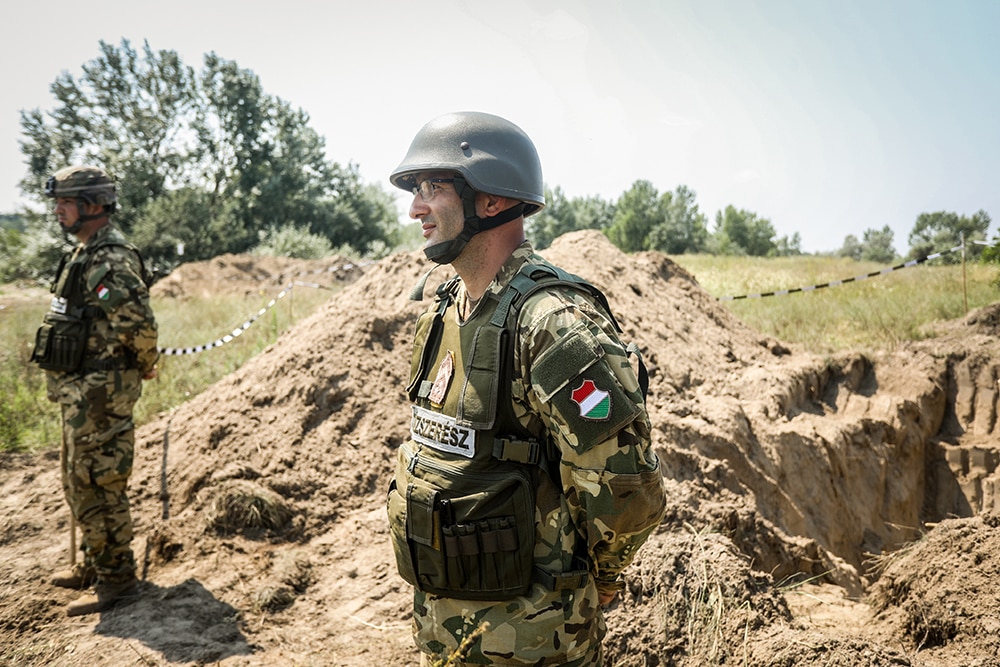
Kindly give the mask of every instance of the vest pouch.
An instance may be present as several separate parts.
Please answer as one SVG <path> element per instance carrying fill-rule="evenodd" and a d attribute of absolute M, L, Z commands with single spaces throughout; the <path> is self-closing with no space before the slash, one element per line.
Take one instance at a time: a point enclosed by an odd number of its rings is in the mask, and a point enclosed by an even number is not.
<path fill-rule="evenodd" d="M 424 592 L 456 599 L 483 600 L 503 600 L 527 593 L 532 582 L 534 541 L 534 490 L 529 471 L 515 464 L 501 463 L 486 471 L 462 469 L 417 455 L 410 465 L 405 495 L 390 487 L 389 515 L 402 511 L 406 519 L 394 517 L 391 521 L 398 565 L 402 577 Z M 405 528 L 405 548 L 398 533 Z M 411 572 L 414 580 L 406 578 Z"/>
<path fill-rule="evenodd" d="M 391 539 L 398 570 L 402 578 L 411 585 L 416 586 L 417 580 L 413 565 L 413 559 L 409 544 L 406 537 L 407 529 L 406 499 L 404 495 L 398 492 L 396 480 L 391 480 L 387 496 L 387 513 L 389 518 Z"/>
<path fill-rule="evenodd" d="M 85 352 L 87 337 L 87 324 L 85 320 L 60 313 L 48 312 L 36 334 L 35 346 L 30 360 L 39 365 L 42 369 L 61 372 L 72 372 L 79 369 Z"/>

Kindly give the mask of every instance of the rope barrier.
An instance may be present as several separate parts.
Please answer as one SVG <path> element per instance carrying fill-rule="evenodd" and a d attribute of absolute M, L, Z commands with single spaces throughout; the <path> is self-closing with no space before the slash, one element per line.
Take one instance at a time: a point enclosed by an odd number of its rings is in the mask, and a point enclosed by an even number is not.
<path fill-rule="evenodd" d="M 920 264 L 943 256 L 948 253 L 963 250 L 964 244 L 952 248 L 901 264 L 865 274 L 815 285 L 734 296 L 717 297 L 717 301 L 723 302 L 786 295 L 799 292 L 808 292 L 831 287 L 835 287 L 884 275 Z M 230 342 L 241 335 L 258 319 L 273 307 L 290 292 L 296 285 L 319 289 L 332 289 L 328 286 L 296 280 L 290 283 L 274 298 L 241 325 L 228 334 L 204 345 L 182 348 L 160 348 L 160 354 L 170 356 L 194 354 L 218 347 Z M 300 276 L 354 269 L 370 265 L 374 261 L 367 261 L 360 264 L 348 264 L 298 273 L 293 275 Z M 977 244 L 991 246 L 981 241 L 973 241 Z"/>
<path fill-rule="evenodd" d="M 964 246 L 960 245 L 955 247 L 898 265 L 871 272 L 866 274 L 820 284 L 760 293 L 754 293 L 736 296 L 728 296 L 718 297 L 716 301 L 731 301 L 785 295 L 800 292 L 808 292 L 830 287 L 835 287 L 854 282 L 859 282 L 871 278 L 886 275 L 895 271 L 915 266 L 930 260 L 936 259 L 948 253 L 962 250 Z"/>
<path fill-rule="evenodd" d="M 238 337 L 248 329 L 253 323 L 271 309 L 297 285 L 319 289 L 333 289 L 329 286 L 295 280 L 290 283 L 275 297 L 242 324 L 231 332 L 209 343 L 192 347 L 178 348 L 159 348 L 160 355 L 177 356 L 195 354 L 219 347 L 230 342 Z M 296 273 L 292 276 L 301 276 L 319 273 L 329 273 L 340 270 L 346 270 L 363 267 L 375 262 L 370 261 L 359 264 L 350 264 Z"/>

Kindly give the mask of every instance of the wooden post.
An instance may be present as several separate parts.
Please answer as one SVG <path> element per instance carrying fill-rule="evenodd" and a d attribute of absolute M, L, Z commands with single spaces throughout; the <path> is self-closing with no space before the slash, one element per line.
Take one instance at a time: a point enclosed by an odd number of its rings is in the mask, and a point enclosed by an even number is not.
<path fill-rule="evenodd" d="M 62 475 L 67 475 L 66 466 L 70 464 L 66 442 L 65 419 L 65 407 L 61 405 L 60 410 L 61 420 L 60 424 L 61 440 L 61 446 L 62 446 L 60 459 L 62 468 Z M 69 524 L 70 530 L 70 566 L 75 568 L 77 555 L 76 534 L 76 522 L 72 507 L 70 505 L 70 520 Z"/>
<path fill-rule="evenodd" d="M 964 314 L 968 315 L 967 283 L 966 266 L 966 246 L 964 236 L 964 232 L 960 232 L 960 236 L 961 244 L 962 262 L 963 294 Z"/>

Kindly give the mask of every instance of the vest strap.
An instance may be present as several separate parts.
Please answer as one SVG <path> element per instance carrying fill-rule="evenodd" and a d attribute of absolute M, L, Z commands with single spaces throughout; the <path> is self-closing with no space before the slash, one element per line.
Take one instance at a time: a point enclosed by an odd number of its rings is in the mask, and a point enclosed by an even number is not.
<path fill-rule="evenodd" d="M 585 570 L 574 571 L 558 574 L 553 574 L 546 571 L 535 565 L 533 568 L 533 580 L 551 591 L 574 590 L 580 589 L 586 586 L 589 578 L 589 572 Z"/>
<path fill-rule="evenodd" d="M 497 459 L 503 461 L 511 461 L 526 464 L 537 464 L 541 458 L 541 448 L 538 441 L 499 437 L 494 442 L 493 456 Z"/>
<path fill-rule="evenodd" d="M 119 370 L 131 369 L 135 367 L 135 362 L 127 355 L 108 359 L 83 359 L 81 366 L 81 370 L 88 371 Z"/>

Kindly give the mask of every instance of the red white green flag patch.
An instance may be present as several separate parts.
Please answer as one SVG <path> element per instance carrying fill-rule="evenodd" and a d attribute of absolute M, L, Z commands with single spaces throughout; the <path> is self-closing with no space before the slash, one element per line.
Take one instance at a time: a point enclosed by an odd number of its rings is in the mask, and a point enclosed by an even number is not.
<path fill-rule="evenodd" d="M 607 420 L 611 410 L 611 398 L 608 392 L 598 389 L 593 380 L 587 379 L 582 382 L 580 387 L 572 391 L 571 398 L 580 407 L 580 416 L 585 419 L 597 421 Z"/>
<path fill-rule="evenodd" d="M 107 299 L 109 294 L 110 290 L 102 284 L 99 284 L 96 290 L 99 299 L 103 300 Z"/>

